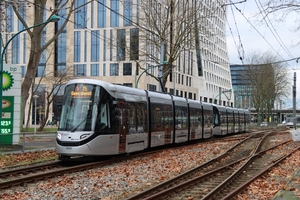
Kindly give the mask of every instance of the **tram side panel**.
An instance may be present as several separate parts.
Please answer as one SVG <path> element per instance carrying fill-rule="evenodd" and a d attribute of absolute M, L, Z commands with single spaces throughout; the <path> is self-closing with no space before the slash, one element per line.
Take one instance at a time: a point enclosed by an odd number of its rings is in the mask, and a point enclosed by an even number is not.
<path fill-rule="evenodd" d="M 150 124 L 150 147 L 163 146 L 161 145 L 172 144 L 173 142 L 174 137 L 173 132 L 173 117 L 172 100 L 171 96 L 159 93 L 152 92 L 148 91 L 148 93 L 150 101 L 150 112 L 149 110 L 150 118 L 149 122 Z"/>
<path fill-rule="evenodd" d="M 219 135 L 219 136 L 223 135 L 227 135 L 228 130 L 227 117 L 226 111 L 226 107 L 217 105 L 214 105 L 213 108 L 213 121 L 214 119 L 213 124 L 214 122 L 213 129 L 213 134 L 215 135 Z"/>
<path fill-rule="evenodd" d="M 233 109 L 234 115 L 234 133 L 238 133 L 239 131 L 239 124 L 240 126 L 239 119 L 239 113 L 237 108 L 235 108 Z"/>
<path fill-rule="evenodd" d="M 127 102 L 127 112 L 126 117 L 127 115 L 126 121 L 127 127 L 126 125 L 127 131 L 126 148 L 126 152 L 131 153 L 129 152 L 140 151 L 147 148 L 148 146 L 148 117 L 147 102 Z"/>
<path fill-rule="evenodd" d="M 188 115 L 188 106 L 187 101 L 186 99 L 174 96 L 171 98 L 173 99 L 174 107 L 174 112 L 175 132 L 174 134 L 175 138 L 174 139 L 174 143 L 180 143 L 188 141 L 188 131 L 189 127 L 188 120 L 189 116 Z"/>
<path fill-rule="evenodd" d="M 201 103 L 198 101 L 188 99 L 189 120 L 189 140 L 194 140 L 203 138 L 202 135 L 203 129 L 203 125 L 202 121 L 203 117 L 202 114 Z"/>
<path fill-rule="evenodd" d="M 233 108 L 229 107 L 227 107 L 227 116 L 228 130 L 228 134 L 233 134 L 234 132 L 234 117 Z"/>
<path fill-rule="evenodd" d="M 212 137 L 213 133 L 213 108 L 212 104 L 207 103 L 203 102 L 201 103 L 202 109 L 202 118 L 203 134 L 202 138 L 204 138 L 204 139 Z"/>

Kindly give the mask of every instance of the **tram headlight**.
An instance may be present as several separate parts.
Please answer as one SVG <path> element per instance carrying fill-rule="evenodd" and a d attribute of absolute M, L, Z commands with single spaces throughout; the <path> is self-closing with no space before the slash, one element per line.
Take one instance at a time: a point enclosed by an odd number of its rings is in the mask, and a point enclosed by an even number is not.
<path fill-rule="evenodd" d="M 89 134 L 84 134 L 80 136 L 80 139 L 83 139 L 89 136 Z"/>
<path fill-rule="evenodd" d="M 57 135 L 58 140 L 59 139 L 61 139 L 61 134 L 59 132 Z"/>

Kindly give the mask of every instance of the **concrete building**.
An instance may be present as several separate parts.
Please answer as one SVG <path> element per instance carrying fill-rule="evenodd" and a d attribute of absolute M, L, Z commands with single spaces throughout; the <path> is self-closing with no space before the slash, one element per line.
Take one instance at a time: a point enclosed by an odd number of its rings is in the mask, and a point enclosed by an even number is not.
<path fill-rule="evenodd" d="M 66 27 L 55 43 L 43 52 L 36 75 L 35 84 L 40 83 L 38 87 L 34 86 L 32 91 L 39 96 L 37 100 L 38 120 L 43 119 L 46 105 L 46 94 L 51 85 L 55 84 L 51 79 L 44 77 L 58 76 L 62 72 L 71 69 L 73 78 L 91 78 L 128 86 L 155 91 L 159 91 L 160 86 L 158 81 L 145 73 L 147 71 L 156 77 L 161 74 L 159 64 L 168 59 L 162 58 L 161 50 L 148 40 L 142 38 L 151 38 L 158 41 L 159 45 L 163 43 L 159 38 L 149 22 L 146 12 L 152 12 L 156 15 L 156 25 L 160 26 L 166 19 L 164 15 L 172 11 L 178 16 L 182 13 L 183 6 L 188 7 L 187 11 L 195 11 L 194 18 L 189 18 L 190 22 L 194 22 L 194 32 L 186 35 L 185 41 L 189 41 L 190 44 L 182 46 L 178 45 L 179 53 L 174 62 L 168 64 L 174 66 L 165 86 L 165 91 L 174 95 L 206 102 L 233 106 L 234 102 L 230 69 L 227 52 L 226 35 L 226 0 L 210 0 L 198 1 L 194 0 L 182 1 L 173 1 L 171 8 L 168 0 L 100 0 L 94 1 L 76 0 L 74 6 L 74 12 Z M 28 49 L 30 42 L 25 32 L 15 39 L 9 47 L 5 55 L 5 62 L 19 65 L 22 69 L 22 75 L 25 76 L 28 59 Z M 14 34 L 24 28 L 13 11 L 8 0 L 1 3 L 1 8 L 6 17 L 2 17 L 2 22 L 6 21 L 1 30 L 3 36 L 4 44 Z M 71 9 L 66 4 L 59 13 L 61 20 L 54 25 L 49 25 L 43 32 L 43 42 L 46 42 L 48 37 L 61 27 L 65 20 L 66 13 Z M 62 90 L 60 91 L 49 108 L 53 111 L 48 120 L 59 120 Z M 29 22 L 32 18 L 34 9 L 37 5 L 30 1 L 19 1 L 19 7 L 25 8 L 24 19 Z M 34 105 L 29 100 L 24 113 L 24 122 L 28 119 L 34 119 Z M 48 4 L 44 9 L 45 20 L 51 14 L 55 5 Z M 177 33 L 171 31 L 166 38 L 167 43 L 175 43 L 172 39 Z M 176 24 L 171 27 L 175 30 Z"/>

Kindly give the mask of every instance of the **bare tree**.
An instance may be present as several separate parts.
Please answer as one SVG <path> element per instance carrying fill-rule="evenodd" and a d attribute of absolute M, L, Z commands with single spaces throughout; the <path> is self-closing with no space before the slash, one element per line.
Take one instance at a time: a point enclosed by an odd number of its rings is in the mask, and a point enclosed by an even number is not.
<path fill-rule="evenodd" d="M 27 3 L 31 5 L 27 8 L 24 6 L 18 6 L 20 5 L 18 1 L 11 1 L 7 2 L 12 6 L 15 13 L 20 21 L 26 29 L 30 27 L 35 24 L 43 23 L 44 17 L 46 10 L 51 13 L 46 16 L 58 15 L 60 11 L 64 10 L 65 15 L 64 20 L 60 27 L 51 37 L 48 34 L 47 37 L 48 41 L 43 44 L 42 39 L 42 33 L 44 28 L 46 24 L 27 30 L 29 36 L 30 42 L 30 50 L 29 57 L 27 65 L 27 70 L 21 87 L 22 105 L 22 110 L 25 110 L 26 104 L 30 93 L 30 89 L 35 78 L 39 62 L 43 51 L 47 49 L 58 37 L 65 27 L 74 11 L 74 0 L 59 0 L 55 1 L 39 0 L 35 0 L 32 2 Z M 26 19 L 24 18 L 25 14 L 31 8 L 33 12 L 32 20 L 28 20 L 29 16 L 28 15 Z M 33 22 L 33 24 L 29 24 L 29 22 Z M 48 6 L 51 4 L 51 7 Z"/>
<path fill-rule="evenodd" d="M 51 72 L 41 79 L 37 85 L 35 85 L 35 88 L 40 88 L 45 95 L 45 115 L 43 119 L 41 119 L 40 126 L 38 130 L 38 131 L 42 131 L 47 122 L 47 120 L 49 117 L 50 110 L 50 106 L 52 105 L 54 99 L 64 88 L 63 86 L 65 85 L 67 81 L 75 77 L 72 76 L 73 73 L 73 66 L 66 68 L 66 70 L 59 71 L 57 75 L 56 73 L 56 76 Z M 42 81 L 48 86 L 46 87 L 39 87 Z"/>
<path fill-rule="evenodd" d="M 287 17 L 292 15 L 294 19 L 293 21 L 295 22 L 295 27 L 294 31 L 299 31 L 300 29 L 300 25 L 298 22 L 300 19 L 300 2 L 296 0 L 284 0 L 286 1 L 278 0 L 264 0 L 263 3 L 263 10 L 261 10 L 261 14 L 265 17 L 272 16 L 274 20 L 275 21 L 284 23 L 286 21 Z M 299 45 L 299 42 L 296 44 Z"/>
<path fill-rule="evenodd" d="M 163 64 L 162 61 L 168 61 L 168 64 L 163 65 L 161 68 L 162 81 L 163 87 L 165 86 L 168 76 L 172 71 L 174 61 L 179 57 L 181 52 L 196 51 L 199 46 L 199 39 L 200 35 L 209 35 L 203 25 L 202 27 L 198 27 L 199 21 L 203 21 L 204 18 L 209 19 L 214 17 L 216 9 L 211 9 L 206 13 L 210 13 L 206 16 L 201 15 L 203 8 L 201 8 L 201 2 L 193 1 L 164 0 L 161 5 L 155 0 L 140 0 L 140 6 L 139 25 L 137 26 L 139 30 L 139 37 L 137 38 L 140 46 L 137 51 L 133 51 L 132 45 L 126 47 L 130 55 L 131 59 L 133 59 L 137 62 L 137 66 L 142 70 L 146 68 L 139 62 L 141 61 L 145 62 L 153 66 Z M 158 77 L 152 76 L 154 78 L 158 80 Z"/>
<path fill-rule="evenodd" d="M 262 113 L 269 122 L 269 117 L 272 113 L 272 109 L 274 106 L 274 100 L 280 101 L 281 98 L 286 97 L 289 93 L 288 87 L 289 85 L 288 73 L 283 63 L 279 62 L 276 62 L 277 58 L 269 52 L 262 53 L 258 52 L 253 52 L 247 61 L 251 64 L 248 64 L 248 69 L 246 74 L 250 81 L 251 88 L 251 92 L 252 104 L 258 113 Z"/>

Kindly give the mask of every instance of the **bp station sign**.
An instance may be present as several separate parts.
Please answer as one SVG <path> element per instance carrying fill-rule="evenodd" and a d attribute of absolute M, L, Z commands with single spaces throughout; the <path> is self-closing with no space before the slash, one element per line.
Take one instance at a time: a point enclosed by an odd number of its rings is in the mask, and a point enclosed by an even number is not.
<path fill-rule="evenodd" d="M 21 67 L 17 65 L 12 65 L 4 64 L 3 72 L 2 97 L 2 111 L 1 115 L 2 115 L 1 121 L 0 132 L 0 145 L 7 145 L 18 144 L 19 142 L 20 134 L 19 136 L 20 131 L 21 97 Z"/>

